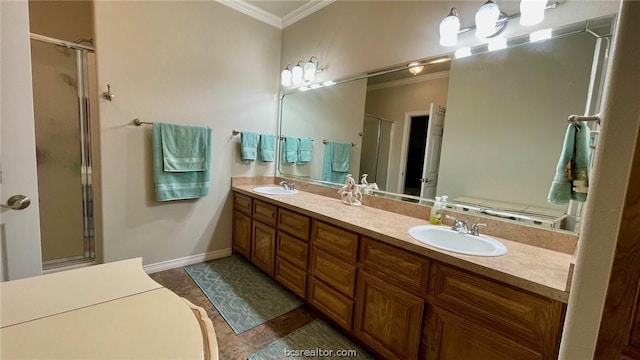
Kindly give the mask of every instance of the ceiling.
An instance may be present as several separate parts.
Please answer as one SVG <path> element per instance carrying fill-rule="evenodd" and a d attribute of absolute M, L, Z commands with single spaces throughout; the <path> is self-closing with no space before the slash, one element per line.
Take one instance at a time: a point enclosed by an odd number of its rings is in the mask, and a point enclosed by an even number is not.
<path fill-rule="evenodd" d="M 222 4 L 230 7 L 252 17 L 278 28 L 282 29 L 310 15 L 335 1 L 336 0 L 217 0 Z"/>

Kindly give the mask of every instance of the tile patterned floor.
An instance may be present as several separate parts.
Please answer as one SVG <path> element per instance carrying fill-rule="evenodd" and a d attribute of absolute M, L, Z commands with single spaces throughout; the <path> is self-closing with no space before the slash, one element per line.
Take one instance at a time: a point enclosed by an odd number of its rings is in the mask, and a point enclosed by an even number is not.
<path fill-rule="evenodd" d="M 258 326 L 237 336 L 186 272 L 183 267 L 156 273 L 150 275 L 152 279 L 193 303 L 204 308 L 211 319 L 215 329 L 219 350 L 219 359 L 224 360 L 243 360 L 253 353 L 265 347 L 274 341 L 278 340 L 316 319 L 319 318 L 319 313 L 305 305 L 283 315 Z"/>

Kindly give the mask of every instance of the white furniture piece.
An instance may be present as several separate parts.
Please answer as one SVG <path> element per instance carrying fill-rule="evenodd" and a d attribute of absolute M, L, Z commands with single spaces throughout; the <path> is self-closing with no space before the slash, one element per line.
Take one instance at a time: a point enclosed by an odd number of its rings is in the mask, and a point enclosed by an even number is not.
<path fill-rule="evenodd" d="M 218 360 L 218 353 L 215 332 L 206 312 L 153 281 L 143 270 L 141 258 L 121 261 L 2 283 L 0 283 L 0 359 L 197 359 Z"/>

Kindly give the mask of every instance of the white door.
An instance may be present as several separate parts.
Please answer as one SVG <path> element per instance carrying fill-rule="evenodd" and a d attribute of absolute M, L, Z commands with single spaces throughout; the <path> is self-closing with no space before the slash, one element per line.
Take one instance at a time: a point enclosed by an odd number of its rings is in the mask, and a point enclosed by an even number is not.
<path fill-rule="evenodd" d="M 422 172 L 420 197 L 433 199 L 436 195 L 438 176 L 438 172 L 441 152 L 443 131 L 445 116 L 445 108 L 432 103 L 430 107 L 429 123 L 427 130 L 427 138 L 425 146 L 425 159 Z"/>
<path fill-rule="evenodd" d="M 42 272 L 36 159 L 31 71 L 28 8 L 27 0 L 19 1 L 0 1 L 0 31 L 1 35 L 0 64 L 1 83 L 0 94 L 0 171 L 0 182 L 1 186 L 0 203 L 7 204 L 8 199 L 14 195 L 25 195 L 31 199 L 31 205 L 23 210 L 1 209 L 0 226 L 0 269 L 1 281 L 16 279 L 38 275 Z M 60 210 L 64 212 L 64 204 L 60 204 Z"/>

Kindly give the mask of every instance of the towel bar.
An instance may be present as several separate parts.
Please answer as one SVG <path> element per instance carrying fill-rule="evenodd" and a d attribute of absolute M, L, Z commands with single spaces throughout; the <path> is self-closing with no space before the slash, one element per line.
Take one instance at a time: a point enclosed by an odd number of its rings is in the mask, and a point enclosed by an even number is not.
<path fill-rule="evenodd" d="M 322 142 L 324 142 L 322 143 L 326 145 L 329 141 L 328 141 L 325 139 L 324 138 Z M 351 142 L 352 147 L 355 147 L 356 145 L 355 143 Z"/>
<path fill-rule="evenodd" d="M 601 120 L 600 118 L 600 114 L 595 114 L 597 115 L 588 116 L 570 115 L 568 118 L 568 122 L 573 124 L 577 124 L 584 121 L 590 122 L 588 121 L 596 121 L 599 125 Z"/>

